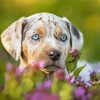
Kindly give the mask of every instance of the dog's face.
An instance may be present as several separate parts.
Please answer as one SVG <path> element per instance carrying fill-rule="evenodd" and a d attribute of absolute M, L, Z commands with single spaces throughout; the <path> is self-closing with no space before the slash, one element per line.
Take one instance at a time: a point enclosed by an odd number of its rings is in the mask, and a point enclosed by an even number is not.
<path fill-rule="evenodd" d="M 61 18 L 56 16 L 52 14 L 44 13 L 40 13 L 26 18 L 22 18 L 17 21 L 11 25 L 8 29 L 4 31 L 1 37 L 2 42 L 7 51 L 17 60 L 20 58 L 21 62 L 21 67 L 24 67 L 30 64 L 34 61 L 45 61 L 46 64 L 45 67 L 48 68 L 51 66 L 55 67 L 55 69 L 58 68 L 65 68 L 65 60 L 68 54 L 68 52 L 70 49 L 71 48 L 80 50 L 82 46 L 83 42 L 83 38 L 81 32 L 76 28 L 65 18 Z"/>

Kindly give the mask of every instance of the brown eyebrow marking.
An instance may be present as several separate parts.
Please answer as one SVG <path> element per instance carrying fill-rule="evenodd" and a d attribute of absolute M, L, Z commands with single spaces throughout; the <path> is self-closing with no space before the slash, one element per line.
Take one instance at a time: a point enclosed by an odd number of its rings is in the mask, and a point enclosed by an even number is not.
<path fill-rule="evenodd" d="M 40 27 L 35 30 L 42 36 L 44 36 L 46 32 L 44 28 L 45 27 Z"/>
<path fill-rule="evenodd" d="M 61 35 L 62 33 L 62 28 L 61 30 L 60 26 L 57 26 L 55 30 L 54 36 L 55 35 L 57 37 Z"/>

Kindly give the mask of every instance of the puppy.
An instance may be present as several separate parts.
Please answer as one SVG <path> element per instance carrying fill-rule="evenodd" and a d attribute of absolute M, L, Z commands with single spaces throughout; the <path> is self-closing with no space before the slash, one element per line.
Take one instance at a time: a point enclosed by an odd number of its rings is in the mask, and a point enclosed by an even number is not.
<path fill-rule="evenodd" d="M 15 60 L 19 60 L 20 58 L 20 68 L 23 69 L 29 64 L 32 64 L 33 61 L 45 61 L 45 67 L 48 68 L 52 65 L 52 69 L 56 69 L 60 68 L 65 69 L 65 60 L 67 57 L 68 53 L 71 48 L 80 50 L 82 48 L 83 42 L 83 36 L 81 32 L 66 18 L 62 18 L 57 16 L 53 14 L 47 13 L 39 13 L 28 17 L 23 17 L 19 19 L 7 28 L 1 35 L 1 40 L 4 47 L 13 58 L 15 58 Z"/>

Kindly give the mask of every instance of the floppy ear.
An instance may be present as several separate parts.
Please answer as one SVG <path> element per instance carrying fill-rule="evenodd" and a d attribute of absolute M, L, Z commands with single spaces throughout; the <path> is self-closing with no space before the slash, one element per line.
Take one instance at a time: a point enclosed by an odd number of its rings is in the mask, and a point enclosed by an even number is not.
<path fill-rule="evenodd" d="M 21 48 L 22 36 L 23 26 L 25 22 L 25 17 L 23 17 L 21 18 L 12 24 L 5 30 L 4 31 L 1 35 L 1 40 L 4 47 L 13 58 L 15 58 L 15 60 L 18 60 L 21 54 Z"/>
<path fill-rule="evenodd" d="M 65 21 L 70 34 L 70 39 L 71 47 L 72 49 L 76 49 L 80 50 L 82 48 L 83 42 L 83 34 L 70 22 L 67 18 L 63 17 L 64 22 Z"/>

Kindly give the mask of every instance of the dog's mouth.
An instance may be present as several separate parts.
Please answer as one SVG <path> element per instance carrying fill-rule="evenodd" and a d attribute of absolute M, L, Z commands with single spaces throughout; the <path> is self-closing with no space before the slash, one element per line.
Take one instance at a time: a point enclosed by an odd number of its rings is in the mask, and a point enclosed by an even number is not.
<path fill-rule="evenodd" d="M 57 71 L 55 70 L 61 69 L 61 67 L 54 64 L 49 65 L 45 66 L 45 70 L 46 69 L 49 71 Z"/>
<path fill-rule="evenodd" d="M 62 69 L 62 67 L 57 64 L 54 63 L 50 64 L 51 63 L 46 64 L 45 61 L 36 61 L 38 62 L 34 61 L 32 62 L 32 66 L 36 66 L 40 68 L 41 69 L 43 69 L 49 72 L 53 72 L 59 69 Z"/>

